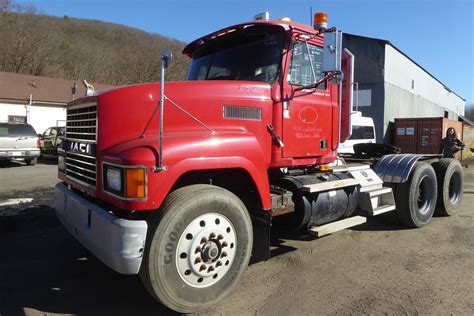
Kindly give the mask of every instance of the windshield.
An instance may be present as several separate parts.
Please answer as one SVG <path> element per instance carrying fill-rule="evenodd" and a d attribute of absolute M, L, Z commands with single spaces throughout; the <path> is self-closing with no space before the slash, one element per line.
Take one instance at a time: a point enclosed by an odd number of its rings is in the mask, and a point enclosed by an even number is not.
<path fill-rule="evenodd" d="M 16 124 L 0 123 L 0 137 L 6 137 L 27 136 L 37 136 L 37 135 L 34 129 L 31 125 L 25 124 Z"/>
<path fill-rule="evenodd" d="M 204 44 L 193 53 L 191 62 L 187 73 L 186 80 L 237 80 L 256 81 L 272 83 L 276 80 L 279 74 L 281 57 L 285 33 L 280 27 L 270 26 L 253 26 L 237 30 L 216 38 Z"/>

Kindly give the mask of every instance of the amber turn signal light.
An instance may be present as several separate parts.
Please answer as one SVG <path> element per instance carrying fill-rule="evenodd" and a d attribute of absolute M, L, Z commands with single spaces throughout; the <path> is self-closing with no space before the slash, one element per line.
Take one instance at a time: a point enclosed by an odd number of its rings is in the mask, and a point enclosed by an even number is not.
<path fill-rule="evenodd" d="M 145 169 L 139 168 L 135 168 L 133 169 L 126 169 L 126 198 L 145 198 Z"/>
<path fill-rule="evenodd" d="M 329 165 L 320 165 L 319 168 L 320 171 L 325 171 L 323 172 L 329 171 L 330 167 L 329 169 Z"/>

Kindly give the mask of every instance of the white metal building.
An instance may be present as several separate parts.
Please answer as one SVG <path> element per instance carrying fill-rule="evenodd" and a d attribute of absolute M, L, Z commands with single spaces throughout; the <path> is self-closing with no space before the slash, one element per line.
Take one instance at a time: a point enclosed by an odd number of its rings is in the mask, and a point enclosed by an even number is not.
<path fill-rule="evenodd" d="M 355 68 L 354 81 L 356 82 L 354 95 L 356 104 L 364 116 L 373 117 L 376 129 L 377 142 L 392 143 L 394 118 L 444 117 L 455 120 L 464 114 L 465 100 L 450 89 L 438 79 L 400 50 L 389 41 L 348 34 L 344 34 L 343 46 L 351 51 L 355 56 Z"/>

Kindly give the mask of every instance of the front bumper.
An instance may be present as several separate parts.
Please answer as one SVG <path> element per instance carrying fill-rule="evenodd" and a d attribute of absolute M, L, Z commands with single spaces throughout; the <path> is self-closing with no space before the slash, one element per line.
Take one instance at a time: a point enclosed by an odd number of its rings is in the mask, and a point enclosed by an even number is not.
<path fill-rule="evenodd" d="M 0 150 L 0 159 L 3 160 L 17 159 L 19 158 L 28 159 L 32 159 L 36 158 L 40 156 L 40 150 L 38 149 L 32 150 L 18 149 L 16 150 Z"/>
<path fill-rule="evenodd" d="M 70 190 L 62 183 L 58 183 L 55 188 L 55 195 L 54 206 L 57 216 L 70 233 L 78 239 L 82 244 L 105 264 L 117 272 L 124 274 L 137 274 L 140 267 L 143 255 L 147 230 L 147 225 L 146 221 L 140 220 L 127 220 L 116 217 L 97 205 L 83 198 L 79 195 Z"/>

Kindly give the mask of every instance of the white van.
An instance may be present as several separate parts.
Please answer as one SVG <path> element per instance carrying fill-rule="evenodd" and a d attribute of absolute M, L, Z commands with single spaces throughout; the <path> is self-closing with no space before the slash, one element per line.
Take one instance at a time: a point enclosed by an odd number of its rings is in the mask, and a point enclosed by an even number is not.
<path fill-rule="evenodd" d="M 373 119 L 369 117 L 363 117 L 361 112 L 358 111 L 351 114 L 351 135 L 345 142 L 340 144 L 338 150 L 339 154 L 343 155 L 347 155 L 354 154 L 353 145 L 360 143 L 376 143 L 375 135 L 375 131 Z"/>

